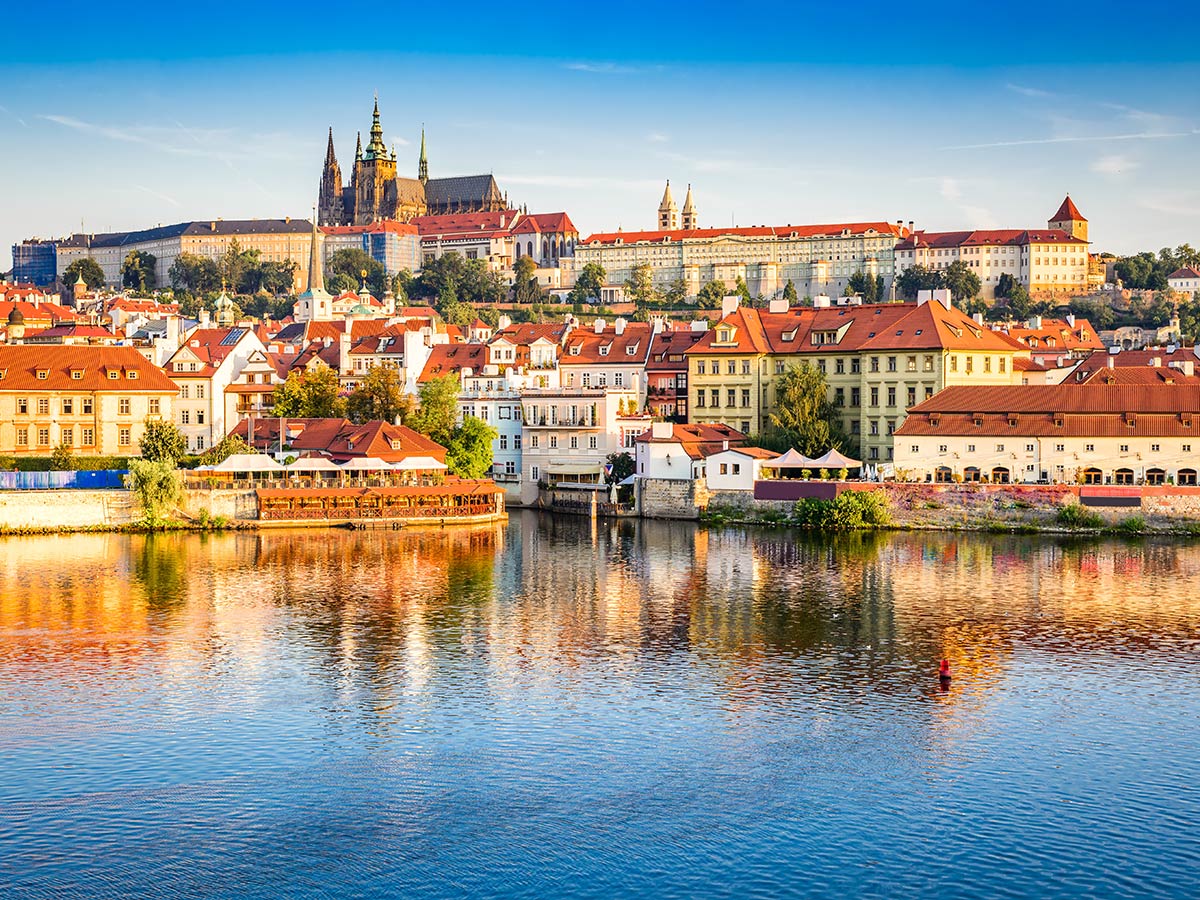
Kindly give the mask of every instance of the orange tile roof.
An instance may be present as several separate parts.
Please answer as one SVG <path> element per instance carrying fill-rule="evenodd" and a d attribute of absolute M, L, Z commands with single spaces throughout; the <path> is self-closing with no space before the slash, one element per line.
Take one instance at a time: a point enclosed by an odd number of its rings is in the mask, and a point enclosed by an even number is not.
<path fill-rule="evenodd" d="M 0 391 L 69 391 L 177 393 L 178 387 L 159 367 L 152 364 L 135 348 L 79 345 L 0 345 Z M 45 372 L 46 378 L 38 378 L 38 371 Z M 80 373 L 78 378 L 72 377 L 72 373 Z M 116 377 L 109 377 L 115 371 Z"/>
<path fill-rule="evenodd" d="M 395 463 L 411 456 L 430 456 L 444 463 L 447 449 L 410 428 L 376 420 L 357 425 L 346 419 L 288 418 L 269 417 L 253 419 L 254 446 L 265 449 L 278 446 L 281 420 L 286 433 L 284 443 L 299 451 L 316 451 L 339 462 L 354 458 L 375 457 Z M 231 433 L 248 440 L 251 421 L 244 418 Z"/>
<path fill-rule="evenodd" d="M 1171 368 L 1173 364 L 1193 363 L 1193 369 L 1200 370 L 1200 359 L 1194 347 L 1176 347 L 1173 351 L 1163 348 L 1156 348 L 1133 350 L 1123 350 L 1118 353 L 1110 353 L 1105 350 L 1097 350 L 1080 361 L 1072 374 L 1072 378 L 1076 380 L 1086 379 L 1099 371 L 1108 369 L 1111 361 L 1112 368 L 1153 368 L 1151 363 L 1156 360 L 1163 368 Z"/>
<path fill-rule="evenodd" d="M 463 368 L 469 368 L 476 373 L 481 372 L 488 359 L 488 347 L 484 344 L 446 344 L 432 346 L 430 355 L 418 378 L 421 383 L 450 374 L 459 375 Z"/>
<path fill-rule="evenodd" d="M 722 354 L 737 355 L 756 354 L 768 352 L 770 345 L 763 327 L 763 323 L 758 310 L 740 306 L 729 315 L 723 318 L 705 333 L 685 354 Z M 731 341 L 719 343 L 718 338 L 723 330 L 732 330 Z"/>
<path fill-rule="evenodd" d="M 1025 385 L 957 386 L 947 388 L 912 408 L 913 413 L 940 412 L 989 412 L 1008 413 L 1012 412 L 1109 413 L 1195 413 L 1200 417 L 1200 385 L 1082 385 L 1064 384 L 1060 385 Z"/>
<path fill-rule="evenodd" d="M 623 333 L 618 336 L 614 324 L 607 324 L 602 332 L 596 333 L 594 329 L 581 326 L 573 329 L 563 340 L 563 351 L 559 361 L 561 367 L 603 364 L 614 365 L 644 364 L 649 354 L 653 330 L 649 323 L 639 322 L 630 322 L 625 325 Z"/>
<path fill-rule="evenodd" d="M 704 336 L 704 331 L 689 330 L 666 330 L 655 335 L 651 343 L 650 353 L 645 366 L 648 372 L 687 372 L 686 352 Z M 681 356 L 680 360 L 671 361 L 670 356 Z"/>
<path fill-rule="evenodd" d="M 1022 325 L 1007 327 L 1006 331 L 1009 336 L 1033 349 L 1094 350 L 1103 350 L 1104 346 L 1088 319 L 1076 319 L 1073 326 L 1063 319 L 1043 319 L 1040 328 L 1027 327 Z"/>
<path fill-rule="evenodd" d="M 1172 272 L 1167 279 L 1195 279 L 1200 278 L 1200 273 L 1194 267 L 1183 267 Z"/>
<path fill-rule="evenodd" d="M 847 230 L 854 235 L 863 235 L 873 232 L 898 237 L 902 236 L 902 230 L 894 223 L 884 222 L 837 224 L 767 226 L 664 230 L 600 233 L 592 234 L 580 242 L 584 245 L 648 242 L 664 242 L 707 239 L 725 236 L 734 236 L 756 238 L 784 238 L 837 237 Z"/>
<path fill-rule="evenodd" d="M 703 459 L 715 453 L 738 446 L 745 442 L 747 436 L 723 423 L 691 423 L 672 425 L 672 436 L 665 438 L 657 438 L 653 436 L 653 428 L 648 429 L 635 438 L 637 443 L 678 444 L 691 459 Z"/>
<path fill-rule="evenodd" d="M 918 246 L 933 248 L 954 248 L 966 246 L 1018 246 L 1032 243 L 1085 244 L 1089 243 L 1062 231 L 1050 229 L 1027 230 L 1019 229 L 993 229 L 950 232 L 933 232 L 917 231 L 900 241 L 896 246 L 896 251 L 911 250 Z"/>
<path fill-rule="evenodd" d="M 1055 215 L 1051 217 L 1050 221 L 1063 221 L 1068 220 L 1083 221 L 1087 221 L 1082 215 L 1071 199 L 1068 193 Z"/>

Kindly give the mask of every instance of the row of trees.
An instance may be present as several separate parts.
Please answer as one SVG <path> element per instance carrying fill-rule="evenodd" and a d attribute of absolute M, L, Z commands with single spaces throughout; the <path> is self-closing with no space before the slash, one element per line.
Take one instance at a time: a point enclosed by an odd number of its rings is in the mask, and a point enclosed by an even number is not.
<path fill-rule="evenodd" d="M 964 261 L 957 260 L 941 270 L 921 265 L 915 265 L 907 269 L 896 278 L 896 291 L 898 298 L 905 300 L 915 300 L 920 290 L 949 289 L 954 302 L 962 303 L 974 298 L 980 293 L 981 282 L 978 276 Z"/>
<path fill-rule="evenodd" d="M 175 290 L 197 295 L 214 292 L 223 288 L 231 293 L 247 295 L 262 293 L 277 297 L 289 294 L 293 289 L 298 266 L 294 260 L 274 261 L 262 259 L 260 250 L 254 249 L 243 249 L 235 237 L 219 259 L 184 252 L 178 256 L 168 271 L 171 287 Z"/>
<path fill-rule="evenodd" d="M 1191 267 L 1200 270 L 1200 251 L 1185 243 L 1173 249 L 1168 247 L 1160 249 L 1157 255 L 1151 252 L 1144 252 L 1120 258 L 1114 265 L 1114 271 L 1124 287 L 1139 290 L 1151 290 L 1160 291 L 1168 289 L 1167 277 L 1178 268 Z"/>

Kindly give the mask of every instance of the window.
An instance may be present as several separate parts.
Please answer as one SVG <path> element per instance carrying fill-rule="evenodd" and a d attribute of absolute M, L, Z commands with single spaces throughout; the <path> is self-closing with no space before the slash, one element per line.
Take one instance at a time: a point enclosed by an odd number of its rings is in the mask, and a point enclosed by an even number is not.
<path fill-rule="evenodd" d="M 859 374 L 861 371 L 861 362 L 859 358 L 856 357 L 851 360 L 851 374 Z"/>
<path fill-rule="evenodd" d="M 696 404 L 698 408 L 704 408 L 706 405 L 705 401 L 706 397 L 705 391 L 701 389 L 697 393 L 697 402 Z"/>
<path fill-rule="evenodd" d="M 916 387 L 909 387 L 907 390 L 907 405 L 910 407 L 916 404 Z"/>
<path fill-rule="evenodd" d="M 949 372 L 957 372 L 958 368 L 958 357 L 952 354 L 949 358 Z"/>
<path fill-rule="evenodd" d="M 896 407 L 896 387 L 892 386 L 887 388 L 887 406 L 892 407 Z"/>
<path fill-rule="evenodd" d="M 897 372 L 897 356 L 889 356 L 887 363 L 887 372 Z"/>
<path fill-rule="evenodd" d="M 720 405 L 720 394 L 719 389 L 713 388 L 710 392 L 710 406 L 717 409 Z"/>
<path fill-rule="evenodd" d="M 835 389 L 835 395 L 834 402 L 836 406 L 841 407 L 845 405 L 845 393 L 844 388 L 840 387 Z"/>
<path fill-rule="evenodd" d="M 868 458 L 872 460 L 878 460 L 879 458 L 878 448 L 876 447 L 869 448 Z"/>
<path fill-rule="evenodd" d="M 887 434 L 890 436 L 894 434 L 896 426 L 895 424 L 895 420 L 888 420 L 887 427 Z"/>
<path fill-rule="evenodd" d="M 119 370 L 114 369 L 110 369 L 107 373 L 108 380 L 117 380 L 120 374 Z"/>
<path fill-rule="evenodd" d="M 70 447 L 74 447 L 74 429 L 71 427 L 67 427 L 60 429 L 60 442 L 63 446 Z"/>
<path fill-rule="evenodd" d="M 614 376 L 614 387 L 623 387 L 623 372 L 617 372 Z"/>
<path fill-rule="evenodd" d="M 728 360 L 727 365 L 727 370 L 728 374 L 732 375 L 736 374 L 737 365 L 736 364 L 737 360 Z"/>
<path fill-rule="evenodd" d="M 1025 449 L 1027 453 L 1033 453 L 1035 449 L 1035 444 L 1026 444 Z"/>
<path fill-rule="evenodd" d="M 71 369 L 70 376 L 72 380 L 82 380 L 84 373 L 82 369 Z"/>
<path fill-rule="evenodd" d="M 917 360 L 916 356 L 908 356 L 906 360 L 906 371 L 911 372 L 917 372 Z"/>
<path fill-rule="evenodd" d="M 740 475 L 740 463 L 732 463 L 732 475 Z"/>
<path fill-rule="evenodd" d="M 730 407 L 736 406 L 736 390 L 731 388 L 727 390 L 727 401 L 726 405 Z"/>
<path fill-rule="evenodd" d="M 1159 452 L 1160 450 L 1160 445 L 1158 444 L 1151 444 L 1151 452 Z"/>
<path fill-rule="evenodd" d="M 1191 444 L 1182 444 L 1182 452 L 1191 452 L 1192 447 Z"/>
<path fill-rule="evenodd" d="M 728 465 L 725 463 L 721 463 L 719 466 L 719 475 L 728 475 Z"/>
<path fill-rule="evenodd" d="M 179 391 L 180 398 L 185 399 L 189 399 L 190 395 L 190 386 L 186 384 L 182 384 Z"/>
<path fill-rule="evenodd" d="M 706 374 L 706 362 L 702 359 L 698 359 L 696 362 L 696 368 L 697 374 Z"/>
<path fill-rule="evenodd" d="M 974 453 L 976 450 L 976 444 L 967 444 L 967 453 Z"/>
<path fill-rule="evenodd" d="M 879 357 L 873 356 L 870 360 L 870 372 L 874 373 L 878 373 L 880 371 L 879 366 Z"/>
<path fill-rule="evenodd" d="M 942 454 L 946 453 L 948 450 L 948 446 L 943 444 L 938 446 L 938 452 Z"/>
<path fill-rule="evenodd" d="M 870 405 L 874 407 L 879 405 L 879 388 L 874 386 L 870 388 Z"/>
<path fill-rule="evenodd" d="M 49 372 L 45 369 L 38 369 L 36 372 L 36 378 L 39 380 L 47 380 Z"/>
<path fill-rule="evenodd" d="M 73 398 L 65 398 L 61 400 L 62 414 L 65 415 L 73 415 Z"/>
<path fill-rule="evenodd" d="M 996 453 L 1003 453 L 1005 450 L 1005 444 L 996 444 Z"/>
<path fill-rule="evenodd" d="M 1095 444 L 1085 444 L 1085 452 L 1094 452 L 1095 448 Z"/>
<path fill-rule="evenodd" d="M 983 359 L 983 371 L 986 373 L 991 373 L 991 368 L 992 358 L 989 356 L 985 356 Z"/>
<path fill-rule="evenodd" d="M 508 450 L 508 434 L 499 434 L 499 450 Z"/>
<path fill-rule="evenodd" d="M 44 447 L 49 446 L 50 442 L 49 432 L 49 428 L 43 427 L 37 428 L 37 438 L 38 446 Z"/>
<path fill-rule="evenodd" d="M 1124 453 L 1129 453 L 1129 444 L 1120 444 L 1119 447 L 1119 452 Z"/>
<path fill-rule="evenodd" d="M 204 399 L 205 395 L 205 386 L 202 384 L 198 384 L 196 387 L 196 399 Z"/>
<path fill-rule="evenodd" d="M 28 446 L 29 440 L 29 431 L 27 427 L 16 428 L 16 442 L 17 446 Z"/>
<path fill-rule="evenodd" d="M 934 367 L 932 355 L 925 355 L 923 362 L 923 371 L 928 372 L 932 372 Z"/>
<path fill-rule="evenodd" d="M 530 436 L 530 449 L 537 449 L 539 446 L 539 436 L 535 434 Z"/>
<path fill-rule="evenodd" d="M 852 387 L 850 395 L 851 399 L 851 406 L 856 407 L 860 406 L 861 396 L 860 388 L 856 387 Z"/>
<path fill-rule="evenodd" d="M 520 450 L 522 447 L 522 435 L 513 435 L 513 450 Z M 536 443 L 533 445 L 536 446 Z"/>
<path fill-rule="evenodd" d="M 878 421 L 872 420 L 869 424 L 869 434 L 876 437 L 879 433 Z"/>
<path fill-rule="evenodd" d="M 835 362 L 835 372 L 838 374 L 844 374 L 845 368 L 844 359 L 839 357 Z"/>
<path fill-rule="evenodd" d="M 826 361 L 823 359 L 817 359 L 817 368 L 822 374 L 826 374 Z"/>
<path fill-rule="evenodd" d="M 750 407 L 751 394 L 750 389 L 742 389 L 741 396 L 741 407 L 746 408 Z"/>
<path fill-rule="evenodd" d="M 1060 453 L 1065 451 L 1065 445 L 1060 443 L 1055 445 L 1055 451 Z"/>
<path fill-rule="evenodd" d="M 118 403 L 118 415 L 129 415 L 131 409 L 130 398 L 119 398 Z"/>
<path fill-rule="evenodd" d="M 1000 357 L 998 361 L 998 369 L 1000 373 L 1006 373 L 1006 360 L 1004 357 Z"/>
<path fill-rule="evenodd" d="M 504 464 L 505 466 L 505 475 L 515 475 L 515 462 L 512 460 L 506 460 Z"/>
<path fill-rule="evenodd" d="M 50 410 L 49 402 L 49 398 L 39 398 L 37 401 L 37 413 L 40 415 L 48 415 Z"/>
<path fill-rule="evenodd" d="M 594 450 L 598 449 L 598 440 L 596 435 L 590 435 L 589 438 L 589 449 Z M 631 434 L 630 436 L 631 438 L 636 437 Z"/>
<path fill-rule="evenodd" d="M 28 414 L 28 398 L 18 398 L 17 403 L 17 414 Z"/>
<path fill-rule="evenodd" d="M 578 448 L 578 437 L 575 435 L 571 435 L 569 438 L 569 448 L 573 450 Z"/>
<path fill-rule="evenodd" d="M 550 449 L 557 449 L 558 445 L 558 440 L 557 435 L 551 435 L 549 439 L 549 445 Z"/>
<path fill-rule="evenodd" d="M 910 452 L 915 455 L 919 454 L 919 445 L 910 445 Z"/>
<path fill-rule="evenodd" d="M 747 375 L 751 374 L 751 360 L 742 360 L 741 368 L 741 372 L 743 375 Z"/>
<path fill-rule="evenodd" d="M 968 355 L 965 359 L 965 368 L 966 374 L 971 374 L 973 371 L 973 357 Z"/>

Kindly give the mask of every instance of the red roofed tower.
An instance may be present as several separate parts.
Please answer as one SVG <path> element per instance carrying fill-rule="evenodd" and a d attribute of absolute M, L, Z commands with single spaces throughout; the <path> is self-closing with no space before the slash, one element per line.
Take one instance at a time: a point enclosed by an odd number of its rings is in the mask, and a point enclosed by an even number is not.
<path fill-rule="evenodd" d="M 1076 238 L 1086 241 L 1088 240 L 1088 222 L 1075 205 L 1068 194 L 1053 217 L 1048 222 L 1048 228 L 1065 232 Z"/>

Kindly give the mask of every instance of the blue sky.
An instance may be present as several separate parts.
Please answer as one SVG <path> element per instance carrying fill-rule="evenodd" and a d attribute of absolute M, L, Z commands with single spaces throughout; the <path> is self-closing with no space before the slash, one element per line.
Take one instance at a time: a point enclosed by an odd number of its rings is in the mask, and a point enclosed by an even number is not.
<path fill-rule="evenodd" d="M 344 167 L 352 156 L 355 130 L 368 130 L 373 92 L 379 92 L 386 141 L 395 142 L 401 168 L 414 174 L 421 123 L 426 124 L 432 176 L 493 171 L 512 200 L 538 211 L 567 210 L 582 232 L 649 227 L 667 177 L 680 201 L 690 181 L 705 225 L 805 223 L 903 219 L 929 229 L 1042 226 L 1068 190 L 1090 222 L 1094 248 L 1120 252 L 1200 241 L 1200 43 L 1172 6 L 1053 8 L 921 4 L 861 4 L 852 10 L 791 3 L 661 5 L 618 3 L 545 5 L 545 16 L 514 12 L 512 5 L 385 6 L 371 27 L 355 31 L 352 19 L 370 6 L 313 4 L 224 6 L 194 4 L 195 12 L 142 13 L 137 6 L 65 4 L 9 10 L 4 25 L 12 46 L 29 46 L 0 62 L 0 156 L 6 176 L 0 213 L 0 268 L 8 268 L 12 241 L 28 236 L 143 227 L 195 218 L 305 216 L 313 204 L 329 125 Z"/>

